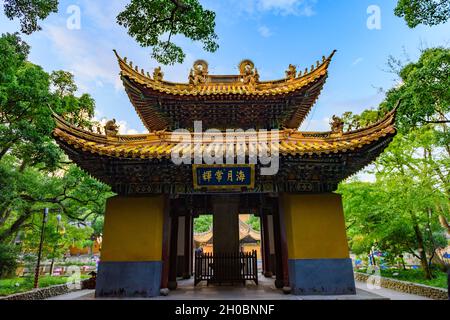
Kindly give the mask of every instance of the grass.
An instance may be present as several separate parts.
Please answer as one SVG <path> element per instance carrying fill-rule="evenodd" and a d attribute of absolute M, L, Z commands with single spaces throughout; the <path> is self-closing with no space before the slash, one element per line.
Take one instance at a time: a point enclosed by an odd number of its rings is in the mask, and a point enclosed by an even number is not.
<path fill-rule="evenodd" d="M 0 296 L 5 296 L 13 294 L 18 293 L 29 291 L 33 289 L 34 281 L 34 277 L 21 277 L 23 278 L 0 279 Z M 54 277 L 46 276 L 41 276 L 39 279 L 39 287 L 43 288 L 51 286 L 63 284 L 67 283 L 68 277 L 66 276 L 52 276 Z M 82 275 L 81 278 L 85 279 L 90 277 L 86 275 Z"/>
<path fill-rule="evenodd" d="M 381 269 L 381 276 L 384 277 L 410 282 L 417 283 L 429 286 L 442 288 L 447 289 L 447 274 L 439 270 L 433 270 L 434 279 L 429 280 L 425 279 L 423 271 L 419 269 L 409 269 L 405 270 L 401 269 Z M 358 272 L 366 272 L 366 269 L 359 269 Z"/>

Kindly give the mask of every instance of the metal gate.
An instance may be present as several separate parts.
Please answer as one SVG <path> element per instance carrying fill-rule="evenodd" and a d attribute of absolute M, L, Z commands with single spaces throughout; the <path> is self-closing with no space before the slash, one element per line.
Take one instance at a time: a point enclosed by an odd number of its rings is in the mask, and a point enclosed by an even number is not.
<path fill-rule="evenodd" d="M 207 281 L 207 283 L 216 283 L 220 284 L 225 283 L 229 283 L 242 282 L 245 286 L 245 281 L 250 280 L 258 284 L 257 253 L 255 250 L 250 253 L 198 253 L 195 254 L 195 286 L 202 281 Z"/>

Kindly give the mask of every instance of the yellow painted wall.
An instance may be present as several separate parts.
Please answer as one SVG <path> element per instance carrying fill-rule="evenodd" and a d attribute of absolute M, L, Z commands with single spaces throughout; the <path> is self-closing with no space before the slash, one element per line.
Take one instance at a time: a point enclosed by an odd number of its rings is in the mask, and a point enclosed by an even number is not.
<path fill-rule="evenodd" d="M 245 243 L 247 244 L 242 244 L 241 247 L 242 252 L 246 253 L 250 253 L 255 250 L 257 251 L 257 258 L 260 259 L 262 258 L 261 253 L 261 245 L 259 244 L 255 244 Z"/>
<path fill-rule="evenodd" d="M 122 197 L 117 196 L 107 200 L 104 229 L 101 256 L 101 261 L 115 261 L 119 262 L 134 261 L 161 261 L 162 257 L 163 226 L 164 212 L 164 200 L 163 196 L 148 197 Z"/>
<path fill-rule="evenodd" d="M 68 248 L 71 256 L 84 255 L 89 254 L 93 254 L 95 255 L 100 253 L 101 245 L 98 240 L 95 240 L 93 244 L 92 248 L 88 247 L 81 248 L 72 246 Z"/>
<path fill-rule="evenodd" d="M 348 246 L 342 204 L 341 196 L 333 193 L 315 194 L 310 195 L 294 194 L 283 194 L 282 198 L 284 210 L 289 259 L 338 259 L 349 258 Z"/>

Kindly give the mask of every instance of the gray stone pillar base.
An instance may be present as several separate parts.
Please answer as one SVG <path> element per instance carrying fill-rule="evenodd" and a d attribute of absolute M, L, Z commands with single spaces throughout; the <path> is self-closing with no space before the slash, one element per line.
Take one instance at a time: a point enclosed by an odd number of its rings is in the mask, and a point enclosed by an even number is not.
<path fill-rule="evenodd" d="M 292 289 L 292 294 L 297 295 L 333 295 L 356 294 L 355 284 L 352 263 L 351 259 L 301 259 L 297 260 L 289 260 L 289 273 L 290 285 Z"/>
<path fill-rule="evenodd" d="M 99 262 L 95 296 L 98 297 L 154 297 L 160 295 L 160 286 L 161 280 L 162 262 L 158 261 L 152 261 L 148 262 Z"/>

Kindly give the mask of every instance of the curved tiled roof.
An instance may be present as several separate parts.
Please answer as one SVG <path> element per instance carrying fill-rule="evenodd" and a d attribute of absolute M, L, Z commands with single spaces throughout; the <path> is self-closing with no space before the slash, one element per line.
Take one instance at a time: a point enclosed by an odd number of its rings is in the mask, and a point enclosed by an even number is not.
<path fill-rule="evenodd" d="M 202 152 L 208 148 L 218 147 L 214 143 L 215 136 L 209 133 L 203 133 L 202 142 L 197 144 L 195 139 L 200 136 L 190 132 L 174 133 L 166 131 L 155 131 L 147 134 L 137 135 L 118 135 L 114 137 L 109 137 L 78 128 L 73 126 L 55 114 L 57 127 L 54 131 L 54 135 L 57 139 L 73 148 L 88 153 L 115 158 L 142 159 L 155 159 L 170 158 L 173 152 L 188 154 L 198 150 Z M 280 154 L 286 156 L 319 155 L 335 153 L 343 153 L 360 149 L 388 136 L 395 134 L 395 110 L 389 113 L 380 121 L 366 128 L 337 135 L 330 132 L 321 133 L 309 132 L 302 132 L 291 129 L 279 130 L 277 139 L 266 142 L 261 142 L 261 133 L 235 133 L 235 141 L 230 145 L 237 150 L 244 144 L 254 143 L 262 150 L 268 150 L 272 147 L 278 147 Z M 191 139 L 193 143 L 179 143 L 186 139 Z"/>
<path fill-rule="evenodd" d="M 328 68 L 335 53 L 335 50 L 328 58 L 324 57 L 314 65 L 302 72 L 297 72 L 295 67 L 286 74 L 286 78 L 272 81 L 260 81 L 256 69 L 251 61 L 245 59 L 240 66 L 240 75 L 209 75 L 207 71 L 207 63 L 203 61 L 206 67 L 205 74 L 200 75 L 201 81 L 193 80 L 194 75 L 190 75 L 188 83 L 176 83 L 163 80 L 160 69 L 152 76 L 116 53 L 120 69 L 120 75 L 129 98 L 142 122 L 149 131 L 167 129 L 190 128 L 194 121 L 201 120 L 207 128 L 223 128 L 230 123 L 238 127 L 246 129 L 254 127 L 261 128 L 298 128 L 309 112 L 319 96 L 328 76 Z M 241 68 L 244 62 L 250 63 L 252 68 L 247 75 Z"/>
<path fill-rule="evenodd" d="M 254 230 L 250 225 L 245 222 L 241 220 L 239 220 L 239 240 L 242 240 L 248 237 L 249 238 L 253 239 L 255 241 L 260 241 L 261 239 L 261 232 Z M 194 241 L 198 243 L 206 243 L 213 239 L 213 231 L 212 229 L 208 230 L 208 231 L 200 233 L 194 233 Z"/>
<path fill-rule="evenodd" d="M 177 83 L 161 80 L 153 80 L 149 73 L 143 70 L 139 71 L 139 67 L 135 66 L 127 61 L 126 58 L 122 58 L 115 52 L 118 59 L 121 71 L 121 75 L 145 87 L 156 91 L 165 94 L 184 96 L 200 96 L 223 95 L 269 96 L 283 95 L 300 89 L 308 85 L 327 74 L 327 70 L 335 51 L 327 58 L 323 57 L 321 62 L 317 61 L 317 64 L 298 76 L 292 79 L 284 79 L 269 81 L 258 81 L 255 85 L 243 84 L 239 75 L 233 76 L 228 75 L 220 76 L 210 76 L 211 81 L 198 85 L 194 85 L 187 83 Z"/>

